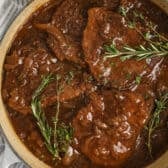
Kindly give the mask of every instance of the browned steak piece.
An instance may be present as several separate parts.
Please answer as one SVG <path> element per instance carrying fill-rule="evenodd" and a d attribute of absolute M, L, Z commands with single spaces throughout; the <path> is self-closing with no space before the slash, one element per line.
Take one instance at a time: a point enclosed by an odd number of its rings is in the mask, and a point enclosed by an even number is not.
<path fill-rule="evenodd" d="M 68 35 L 78 41 L 80 41 L 80 37 L 82 36 L 82 32 L 85 27 L 86 23 L 87 15 L 87 11 L 90 6 L 90 4 L 89 0 L 64 0 L 62 4 L 59 7 L 54 14 L 52 18 L 52 25 L 53 25 L 59 29 L 60 29 L 62 33 Z"/>
<path fill-rule="evenodd" d="M 104 91 L 102 94 L 92 93 L 90 97 L 90 103 L 85 107 L 80 110 L 76 116 L 73 121 L 73 126 L 75 129 L 75 147 L 89 157 L 93 163 L 100 165 L 107 166 L 112 166 L 117 167 L 121 165 L 129 158 L 136 147 L 136 141 L 144 126 L 147 121 L 153 106 L 154 99 L 151 97 L 147 100 L 145 100 L 141 93 L 129 92 L 131 91 L 126 92 Z"/>
<path fill-rule="evenodd" d="M 46 90 L 42 95 L 42 100 L 41 98 L 42 104 L 43 108 L 44 107 L 52 105 L 58 101 L 58 100 L 63 103 L 71 100 L 85 94 L 86 92 L 89 93 L 90 91 L 90 90 L 94 89 L 94 88 L 91 83 L 87 81 L 88 75 L 79 71 L 80 72 L 76 73 L 74 71 L 74 76 L 72 77 L 65 75 L 64 76 L 60 82 L 61 84 L 62 90 L 60 94 L 57 94 L 56 91 L 56 82 L 55 82 L 48 86 Z M 65 81 L 68 79 L 66 78 L 71 78 L 69 81 Z"/>
<path fill-rule="evenodd" d="M 48 32 L 49 34 L 48 40 L 47 40 L 49 45 L 57 57 L 60 61 L 67 60 L 78 64 L 82 66 L 86 65 L 85 64 L 82 57 L 83 54 L 82 49 L 80 42 L 76 41 L 72 38 L 67 36 L 61 32 L 58 28 L 53 26 L 54 25 L 48 24 L 36 24 L 36 27 L 40 29 L 42 29 Z"/>
<path fill-rule="evenodd" d="M 82 34 L 86 24 L 87 15 L 87 11 L 89 3 L 89 1 L 85 0 L 80 1 L 78 0 L 66 0 L 62 2 L 62 3 L 53 15 L 51 23 L 46 25 L 41 24 L 37 24 L 36 27 L 46 30 L 49 34 L 48 40 L 47 41 L 50 47 L 58 58 L 62 61 L 64 60 L 68 60 L 81 65 L 84 67 L 85 63 L 83 59 L 83 53 L 81 45 L 81 40 Z"/>
<path fill-rule="evenodd" d="M 8 56 L 7 55 L 6 61 L 4 67 L 6 71 L 6 76 L 4 80 L 4 86 L 8 85 L 7 86 L 8 90 L 4 89 L 3 90 L 3 96 L 6 101 L 10 101 L 8 103 L 11 108 L 15 110 L 24 114 L 31 112 L 30 105 L 30 103 L 32 96 L 33 91 L 38 87 L 39 83 L 41 80 L 41 75 L 47 74 L 49 73 L 56 72 L 58 69 L 58 60 L 49 53 L 45 45 L 42 41 L 38 40 L 36 40 L 31 44 L 27 45 L 23 45 L 17 52 L 15 51 Z M 13 76 L 10 75 L 13 74 Z"/>
<path fill-rule="evenodd" d="M 113 8 L 116 8 L 120 1 L 120 0 L 77 0 L 64 0 L 63 2 L 53 15 L 51 24 L 58 28 L 61 32 L 69 37 L 70 37 L 75 41 L 81 41 L 81 38 L 83 34 L 83 31 L 86 25 L 87 21 L 87 13 L 88 9 L 93 7 L 96 6 L 109 6 L 107 7 L 113 6 Z"/>
<path fill-rule="evenodd" d="M 61 94 L 59 95 L 58 96 L 54 89 L 55 88 L 55 84 L 47 89 L 47 92 L 43 95 L 42 100 L 42 106 L 44 107 L 49 106 L 54 104 L 58 101 L 62 102 L 66 102 L 70 100 L 80 96 L 80 95 L 84 94 L 84 93 L 86 89 L 86 87 L 84 83 L 77 83 L 79 82 L 74 80 L 71 84 L 65 84 L 65 86 L 63 88 L 63 92 L 59 93 Z M 50 93 L 50 94 L 47 93 L 51 92 Z"/>
<path fill-rule="evenodd" d="M 60 100 L 61 102 L 69 100 L 77 97 L 81 95 L 85 90 L 85 84 L 83 84 L 83 72 L 80 70 L 81 68 L 65 62 L 61 62 L 50 53 L 43 42 L 43 41 L 37 39 L 34 43 L 27 45 L 23 45 L 18 52 L 14 51 L 11 55 L 7 56 L 6 61 L 4 67 L 6 71 L 6 75 L 4 81 L 4 87 L 2 90 L 4 100 L 8 102 L 10 108 L 21 113 L 26 114 L 31 112 L 30 104 L 31 104 L 32 95 L 39 85 L 42 79 L 42 76 L 46 75 L 50 73 L 55 74 L 59 74 L 65 82 L 62 81 L 62 85 L 65 83 L 64 88 L 63 86 L 64 91 L 60 95 Z M 56 85 L 56 81 L 49 85 L 46 89 L 42 97 L 42 102 L 44 106 L 48 106 L 54 104 L 57 100 Z M 43 98 L 46 93 L 45 100 Z"/>
<path fill-rule="evenodd" d="M 151 83 L 151 74 L 156 66 L 159 68 L 162 63 L 161 59 L 157 58 L 150 60 L 146 60 L 138 61 L 134 59 L 130 59 L 122 62 L 120 58 L 111 58 L 105 59 L 104 54 L 105 50 L 103 45 L 114 43 L 118 49 L 120 49 L 127 45 L 134 47 L 141 44 L 144 44 L 144 41 L 136 30 L 128 27 L 124 18 L 118 14 L 111 11 L 105 8 L 91 8 L 88 13 L 89 17 L 87 26 L 84 32 L 83 41 L 83 48 L 86 62 L 88 63 L 91 71 L 96 80 L 102 84 L 107 84 L 112 87 L 121 89 L 130 87 L 134 84 L 137 76 L 144 77 L 143 79 L 147 82 L 147 78 Z"/>
<path fill-rule="evenodd" d="M 62 3 L 53 15 L 52 20 L 50 24 L 36 24 L 36 27 L 47 31 L 49 34 L 48 41 L 47 39 L 48 44 L 58 58 L 62 61 L 66 59 L 67 60 L 74 62 L 83 66 L 85 65 L 82 47 L 81 46 L 81 40 L 87 21 L 87 11 L 90 7 L 95 6 L 107 6 L 112 9 L 116 8 L 118 5 L 120 1 L 118 0 L 103 0 L 99 1 L 95 0 L 91 1 L 87 0 L 66 0 L 62 2 Z"/>

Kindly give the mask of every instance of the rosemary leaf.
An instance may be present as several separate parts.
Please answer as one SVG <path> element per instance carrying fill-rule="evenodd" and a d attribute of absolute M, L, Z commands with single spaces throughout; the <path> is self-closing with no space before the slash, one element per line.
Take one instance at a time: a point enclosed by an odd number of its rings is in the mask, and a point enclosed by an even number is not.
<path fill-rule="evenodd" d="M 61 79 L 61 76 L 59 75 L 54 76 L 51 74 L 48 75 L 43 77 L 43 78 L 41 83 L 34 93 L 32 97 L 31 106 L 32 111 L 35 118 L 37 122 L 37 124 L 43 137 L 44 137 L 46 148 L 47 146 L 48 151 L 52 154 L 54 158 L 59 159 L 60 159 L 60 153 L 65 153 L 71 141 L 73 134 L 73 130 L 71 126 L 69 124 L 68 126 L 63 123 L 60 124 L 59 121 L 60 106 L 59 97 L 60 93 L 61 93 L 64 86 L 60 86 L 62 85 L 59 83 Z M 57 102 L 56 112 L 53 121 L 54 128 L 51 127 L 47 121 L 45 114 L 45 113 L 42 108 L 40 100 L 40 97 L 42 93 L 51 81 L 56 80 L 56 91 L 58 99 Z M 72 80 L 72 77 L 69 79 Z"/>
<path fill-rule="evenodd" d="M 104 57 L 106 58 L 110 58 L 121 57 L 119 58 L 123 61 L 130 59 L 135 59 L 139 61 L 140 60 L 154 57 L 158 56 L 163 57 L 168 56 L 168 48 L 167 43 L 163 44 L 161 45 L 163 46 L 158 46 L 150 43 L 148 47 L 141 45 L 137 47 L 133 48 L 129 46 L 125 46 L 124 48 L 119 51 L 114 44 L 111 44 L 111 45 L 107 47 L 106 45 L 105 49 L 106 51 Z"/>
<path fill-rule="evenodd" d="M 147 143 L 146 143 L 149 153 L 152 159 L 152 152 L 151 137 L 154 131 L 156 130 L 160 123 L 160 115 L 168 106 L 168 92 L 164 94 L 163 94 L 160 99 L 155 101 L 155 108 L 153 113 L 148 123 L 148 124 L 145 129 L 147 130 Z"/>
<path fill-rule="evenodd" d="M 142 78 L 141 76 L 136 76 L 135 82 L 138 86 L 141 82 Z"/>
<path fill-rule="evenodd" d="M 51 74 L 48 75 L 43 77 L 42 81 L 40 85 L 35 92 L 32 97 L 32 100 L 34 100 L 39 97 L 44 90 L 50 82 L 54 80 L 55 79 L 53 75 Z"/>
<path fill-rule="evenodd" d="M 49 74 L 43 78 L 41 83 L 35 92 L 32 97 L 31 106 L 32 111 L 34 116 L 37 121 L 37 124 L 39 128 L 41 133 L 43 136 L 44 137 L 46 146 L 49 151 L 54 157 L 58 157 L 58 153 L 56 148 L 54 148 L 51 141 L 52 135 L 52 129 L 49 125 L 45 116 L 45 114 L 43 110 L 42 109 L 40 100 L 40 96 L 44 90 L 48 85 L 50 82 L 54 80 L 54 78 L 52 74 Z"/>
<path fill-rule="evenodd" d="M 126 17 L 127 15 L 128 10 L 122 6 L 119 7 L 119 12 L 122 16 Z"/>

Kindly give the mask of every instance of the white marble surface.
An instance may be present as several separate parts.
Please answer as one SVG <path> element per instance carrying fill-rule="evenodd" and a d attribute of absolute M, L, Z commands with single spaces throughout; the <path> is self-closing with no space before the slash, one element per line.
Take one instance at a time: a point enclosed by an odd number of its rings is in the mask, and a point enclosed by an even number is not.
<path fill-rule="evenodd" d="M 30 1 L 31 0 L 0 0 L 0 42 L 3 37 L 4 34 L 8 28 L 11 23 L 14 19 L 19 13 Z M 1 127 L 0 130 L 0 168 L 28 168 L 18 157 L 12 150 L 8 143 L 7 142 L 2 132 Z"/>

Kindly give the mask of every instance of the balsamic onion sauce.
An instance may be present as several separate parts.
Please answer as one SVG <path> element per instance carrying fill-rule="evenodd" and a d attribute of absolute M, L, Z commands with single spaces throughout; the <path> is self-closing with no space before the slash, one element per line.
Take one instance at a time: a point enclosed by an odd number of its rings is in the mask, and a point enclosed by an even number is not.
<path fill-rule="evenodd" d="M 72 168 L 111 168 L 115 167 L 120 168 L 138 168 L 143 167 L 151 163 L 163 154 L 168 148 L 168 108 L 158 109 L 156 102 L 163 94 L 168 93 L 168 58 L 159 56 L 147 59 L 137 60 L 133 58 L 123 61 L 119 57 L 111 58 L 104 58 L 105 52 L 104 46 L 113 43 L 119 51 L 125 46 L 135 47 L 141 45 L 147 46 L 148 42 L 144 39 L 143 35 L 156 41 L 168 38 L 168 16 L 152 3 L 144 0 L 61 0 L 59 1 L 52 1 L 36 11 L 18 33 L 5 60 L 2 93 L 3 99 L 9 113 L 12 124 L 21 140 L 33 154 L 53 168 L 63 168 L 67 167 Z M 44 76 L 50 74 L 57 75 L 57 79 L 48 84 L 40 96 L 41 105 L 48 124 L 53 128 L 53 118 L 58 109 L 59 113 L 58 121 L 66 124 L 70 124 L 73 129 L 73 136 L 65 151 L 59 153 L 60 159 L 54 157 L 45 145 L 45 139 L 40 130 L 37 124 L 37 119 L 33 115 L 31 105 L 33 95 L 35 91 L 39 86 Z M 149 126 L 152 120 L 153 115 L 156 110 L 160 111 L 157 126 L 152 132 L 149 140 Z M 147 26 L 148 23 L 152 23 L 152 27 Z M 137 30 L 141 30 L 141 35 Z M 58 85 L 61 90 L 58 90 Z"/>

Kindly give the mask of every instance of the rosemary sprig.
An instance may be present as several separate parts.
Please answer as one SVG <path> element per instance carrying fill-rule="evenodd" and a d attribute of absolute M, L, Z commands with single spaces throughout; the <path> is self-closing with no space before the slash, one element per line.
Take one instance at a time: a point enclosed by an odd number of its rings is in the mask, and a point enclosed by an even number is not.
<path fill-rule="evenodd" d="M 60 153 L 65 153 L 69 144 L 71 141 L 73 134 L 73 130 L 71 126 L 69 124 L 68 126 L 63 123 L 59 123 L 59 119 L 58 119 L 60 111 L 60 108 L 59 95 L 62 91 L 63 88 L 60 86 L 59 81 L 61 78 L 59 75 L 53 76 L 51 73 L 43 78 L 41 83 L 35 92 L 32 97 L 31 107 L 32 109 L 33 115 L 37 121 L 37 124 L 43 137 L 44 137 L 46 146 L 48 150 L 53 156 L 55 158 L 60 159 Z M 42 93 L 51 81 L 56 80 L 56 90 L 58 98 L 57 103 L 56 112 L 53 121 L 54 128 L 51 127 L 47 121 L 46 117 L 41 105 L 40 98 L 40 97 Z"/>
<path fill-rule="evenodd" d="M 163 112 L 168 106 L 168 92 L 164 94 L 163 94 L 160 99 L 155 101 L 155 106 L 156 106 L 152 115 L 150 119 L 146 128 L 147 132 L 147 143 L 146 143 L 149 153 L 152 159 L 152 152 L 151 137 L 154 131 L 156 130 L 159 125 L 160 121 L 160 116 L 161 112 Z"/>
<path fill-rule="evenodd" d="M 157 46 L 153 44 L 149 44 L 149 46 L 147 47 L 140 45 L 139 47 L 133 48 L 129 46 L 124 46 L 122 50 L 118 50 L 114 44 L 109 45 L 111 46 L 105 46 L 105 51 L 106 51 L 104 56 L 106 57 L 104 58 L 110 58 L 121 57 L 119 58 L 123 61 L 133 58 L 139 61 L 139 60 L 146 59 L 158 56 L 162 57 L 167 56 L 168 56 L 168 47 L 163 45 L 164 46 Z"/>
<path fill-rule="evenodd" d="M 52 129 L 49 125 L 45 116 L 45 114 L 42 108 L 40 100 L 40 96 L 44 90 L 48 85 L 50 82 L 54 80 L 53 76 L 51 73 L 43 78 L 41 83 L 35 92 L 32 97 L 31 106 L 31 110 L 32 108 L 33 115 L 37 121 L 37 124 L 43 137 L 44 137 L 46 146 L 49 151 L 54 157 L 58 157 L 58 153 L 56 149 L 57 148 L 54 148 L 51 141 L 52 137 Z"/>

